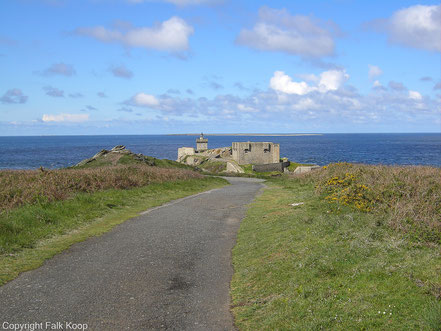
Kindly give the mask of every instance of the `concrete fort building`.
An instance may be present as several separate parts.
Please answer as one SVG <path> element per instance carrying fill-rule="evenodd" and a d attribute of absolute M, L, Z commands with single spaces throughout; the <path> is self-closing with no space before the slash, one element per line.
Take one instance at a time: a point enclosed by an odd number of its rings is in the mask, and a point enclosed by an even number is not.
<path fill-rule="evenodd" d="M 272 142 L 233 142 L 231 147 L 224 147 L 212 149 L 208 149 L 208 140 L 202 134 L 196 140 L 196 149 L 192 147 L 182 147 L 178 149 L 178 157 L 176 161 L 203 168 L 210 168 L 210 162 L 213 167 L 221 169 L 224 162 L 225 166 L 225 171 L 243 173 L 242 165 L 252 165 L 253 171 L 262 172 L 278 171 L 283 172 L 289 165 L 289 161 L 281 162 L 280 157 L 280 145 Z"/>
<path fill-rule="evenodd" d="M 277 163 L 279 163 L 280 159 L 280 145 L 270 142 L 232 142 L 232 158 L 240 165 L 248 164 L 259 165 Z"/>

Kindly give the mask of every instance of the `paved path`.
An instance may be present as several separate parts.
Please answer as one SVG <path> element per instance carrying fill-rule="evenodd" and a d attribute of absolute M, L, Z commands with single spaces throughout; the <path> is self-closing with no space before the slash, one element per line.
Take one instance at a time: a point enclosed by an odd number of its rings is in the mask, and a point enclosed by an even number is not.
<path fill-rule="evenodd" d="M 49 260 L 40 268 L 23 274 L 0 288 L 0 330 L 7 325 L 2 323 L 43 323 L 43 329 L 47 329 L 45 322 L 61 322 L 65 328 L 66 322 L 88 323 L 88 330 L 121 330 L 125 329 L 144 330 L 170 329 L 175 330 L 233 330 L 233 321 L 229 309 L 229 284 L 232 274 L 231 253 L 240 221 L 245 215 L 246 205 L 251 202 L 262 185 L 258 179 L 230 178 L 232 185 L 182 199 L 151 210 L 118 226 L 106 234 L 74 245 L 66 251 Z"/>

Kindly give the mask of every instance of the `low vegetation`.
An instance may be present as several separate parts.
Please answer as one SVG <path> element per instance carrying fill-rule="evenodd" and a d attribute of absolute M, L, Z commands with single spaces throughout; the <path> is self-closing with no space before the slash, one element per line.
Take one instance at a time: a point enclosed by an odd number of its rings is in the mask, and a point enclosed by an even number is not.
<path fill-rule="evenodd" d="M 212 162 L 207 162 L 200 165 L 199 167 L 205 171 L 211 173 L 222 173 L 226 171 L 226 164 L 225 162 L 215 161 L 210 161 Z"/>
<path fill-rule="evenodd" d="M 272 179 L 267 182 L 268 187 L 251 206 L 241 226 L 233 253 L 234 274 L 231 286 L 232 307 L 237 327 L 244 330 L 308 330 L 315 329 L 362 330 L 441 330 L 441 296 L 440 187 L 441 169 L 425 167 L 392 167 L 357 165 L 340 163 L 331 165 L 305 175 Z"/>
<path fill-rule="evenodd" d="M 311 183 L 315 185 L 316 192 L 331 204 L 334 212 L 338 212 L 340 207 L 345 205 L 366 212 L 371 212 L 375 214 L 379 222 L 384 223 L 393 228 L 408 235 L 412 239 L 418 242 L 431 242 L 441 244 L 441 168 L 415 166 L 411 167 L 371 166 L 346 163 L 335 163 L 324 167 L 321 171 L 316 171 L 300 178 L 301 181 Z"/>
<path fill-rule="evenodd" d="M 15 207 L 26 204 L 39 204 L 47 202 L 67 199 L 77 192 L 85 192 L 90 193 L 110 189 L 126 189 L 175 180 L 181 180 L 195 178 L 202 178 L 203 176 L 196 172 L 182 169 L 170 169 L 138 164 L 124 165 L 110 166 L 86 169 L 33 170 L 4 170 L 0 171 L 0 212 L 6 212 Z"/>
<path fill-rule="evenodd" d="M 140 154 L 135 154 L 126 149 L 127 153 L 114 153 L 110 152 L 106 154 L 100 156 L 94 159 L 84 160 L 89 161 L 72 167 L 70 168 L 77 169 L 81 169 L 98 168 L 107 166 L 124 165 L 146 165 L 154 167 L 175 169 L 176 168 L 181 169 L 194 170 L 194 167 L 181 163 L 172 160 L 164 159 L 160 159 Z"/>

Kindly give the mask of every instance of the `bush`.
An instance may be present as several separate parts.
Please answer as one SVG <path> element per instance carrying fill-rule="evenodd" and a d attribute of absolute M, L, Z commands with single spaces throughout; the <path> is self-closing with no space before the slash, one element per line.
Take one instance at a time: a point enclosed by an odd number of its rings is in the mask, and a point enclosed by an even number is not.
<path fill-rule="evenodd" d="M 318 170 L 299 177 L 301 181 L 313 182 L 316 188 L 316 192 L 330 203 L 340 205 L 345 205 L 366 212 L 371 212 L 386 215 L 386 220 L 392 228 L 410 234 L 418 240 L 441 243 L 441 169 L 433 167 L 413 166 L 378 166 L 344 163 L 333 163 Z"/>
<path fill-rule="evenodd" d="M 75 193 L 80 192 L 87 192 L 89 193 L 109 189 L 126 189 L 143 186 L 153 183 L 158 183 L 177 180 L 195 178 L 201 178 L 203 176 L 193 171 L 178 169 L 171 169 L 152 167 L 145 165 L 118 165 L 106 167 L 85 169 L 34 170 L 4 170 L 0 171 L 0 212 L 28 203 L 36 203 L 67 199 Z"/>

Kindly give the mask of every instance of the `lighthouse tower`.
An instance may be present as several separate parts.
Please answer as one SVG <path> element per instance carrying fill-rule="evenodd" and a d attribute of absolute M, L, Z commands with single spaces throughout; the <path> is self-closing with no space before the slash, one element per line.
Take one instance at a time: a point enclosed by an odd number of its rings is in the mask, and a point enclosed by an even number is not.
<path fill-rule="evenodd" d="M 197 140 L 196 138 L 196 151 L 198 152 L 202 152 L 207 150 L 208 148 L 208 139 L 204 138 L 203 134 L 202 132 L 200 136 Z"/>

